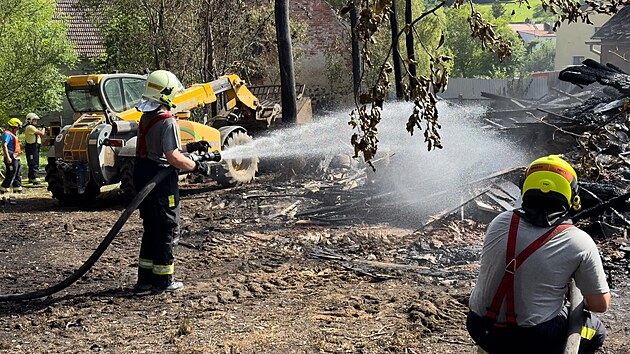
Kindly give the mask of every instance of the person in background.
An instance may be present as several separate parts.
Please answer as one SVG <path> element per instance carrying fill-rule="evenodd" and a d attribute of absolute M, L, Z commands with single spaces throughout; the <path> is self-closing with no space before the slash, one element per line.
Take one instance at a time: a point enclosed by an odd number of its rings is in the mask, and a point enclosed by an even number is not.
<path fill-rule="evenodd" d="M 563 354 L 568 332 L 568 310 L 565 301 L 568 285 L 573 277 L 584 298 L 584 316 L 579 353 L 594 353 L 604 342 L 606 330 L 602 322 L 591 312 L 605 312 L 609 307 L 611 297 L 601 260 L 596 244 L 588 234 L 573 225 L 569 213 L 570 209 L 580 210 L 580 202 L 577 175 L 572 166 L 557 155 L 550 155 L 533 161 L 529 166 L 522 187 L 522 206 L 518 209 L 501 213 L 488 225 L 481 253 L 481 262 L 478 279 L 470 297 L 467 328 L 474 341 L 487 353 L 540 353 Z"/>
<path fill-rule="evenodd" d="M 140 205 L 139 209 L 144 228 L 138 263 L 138 279 L 134 288 L 135 292 L 151 291 L 154 295 L 166 292 L 173 292 L 183 288 L 183 283 L 174 279 L 174 258 L 173 249 L 176 241 L 180 218 L 178 170 L 196 172 L 208 176 L 209 172 L 207 165 L 196 162 L 186 157 L 182 152 L 207 152 L 209 145 L 206 141 L 191 142 L 182 147 L 179 137 L 179 129 L 175 118 L 170 111 L 176 107 L 173 100 L 177 93 L 183 91 L 183 87 L 177 77 L 169 71 L 157 70 L 149 74 L 141 101 L 135 107 L 143 113 L 139 123 L 136 150 L 136 162 L 134 170 L 134 187 L 139 191 L 160 171 L 170 168 L 172 172 L 155 186 Z"/>
<path fill-rule="evenodd" d="M 6 168 L 6 175 L 4 180 L 0 186 L 0 193 L 4 194 L 9 191 L 9 187 L 13 186 L 13 193 L 22 193 L 22 173 L 20 157 L 21 152 L 21 148 L 17 133 L 18 129 L 22 126 L 22 122 L 17 118 L 11 118 L 8 122 L 8 128 L 3 134 L 1 138 L 4 161 Z"/>
<path fill-rule="evenodd" d="M 26 116 L 26 125 L 24 130 L 25 138 L 25 148 L 28 171 L 28 177 L 29 181 L 33 186 L 40 185 L 39 178 L 39 165 L 41 142 L 42 137 L 46 135 L 45 129 L 38 127 L 39 117 L 34 113 L 28 113 Z"/>

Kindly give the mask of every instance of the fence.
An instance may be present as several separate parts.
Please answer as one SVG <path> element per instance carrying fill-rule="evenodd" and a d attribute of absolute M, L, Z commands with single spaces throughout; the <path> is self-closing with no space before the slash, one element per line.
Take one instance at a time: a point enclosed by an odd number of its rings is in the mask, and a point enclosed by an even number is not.
<path fill-rule="evenodd" d="M 486 92 L 498 95 L 534 100 L 537 100 L 549 94 L 551 86 L 557 88 L 567 91 L 571 90 L 572 84 L 558 80 L 556 72 L 543 73 L 536 76 L 520 79 L 482 79 L 460 78 L 449 78 L 447 90 L 443 93 L 437 95 L 445 99 L 483 99 L 480 92 Z"/>

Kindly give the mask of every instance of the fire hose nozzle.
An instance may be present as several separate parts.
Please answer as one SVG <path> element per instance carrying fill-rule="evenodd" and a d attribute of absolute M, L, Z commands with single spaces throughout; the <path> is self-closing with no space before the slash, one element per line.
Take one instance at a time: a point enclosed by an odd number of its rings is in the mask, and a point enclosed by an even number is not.
<path fill-rule="evenodd" d="M 207 153 L 208 157 L 208 161 L 211 161 L 220 162 L 222 159 L 221 155 L 219 151 L 212 151 Z"/>
<path fill-rule="evenodd" d="M 206 152 L 203 152 L 199 154 L 195 154 L 195 153 L 189 155 L 190 159 L 196 162 L 220 162 L 222 159 L 221 155 L 219 151 L 210 151 Z"/>

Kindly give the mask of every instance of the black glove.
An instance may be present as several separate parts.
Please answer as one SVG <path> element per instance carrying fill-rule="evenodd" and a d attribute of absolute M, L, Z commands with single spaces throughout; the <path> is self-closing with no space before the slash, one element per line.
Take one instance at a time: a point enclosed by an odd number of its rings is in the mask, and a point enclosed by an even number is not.
<path fill-rule="evenodd" d="M 200 141 L 188 143 L 186 145 L 186 151 L 190 153 L 191 152 L 207 152 L 210 145 L 207 141 L 203 140 Z"/>
<path fill-rule="evenodd" d="M 195 161 L 195 167 L 192 172 L 198 173 L 204 176 L 209 177 L 210 175 L 210 166 L 209 168 L 208 164 L 202 163 L 199 161 Z"/>

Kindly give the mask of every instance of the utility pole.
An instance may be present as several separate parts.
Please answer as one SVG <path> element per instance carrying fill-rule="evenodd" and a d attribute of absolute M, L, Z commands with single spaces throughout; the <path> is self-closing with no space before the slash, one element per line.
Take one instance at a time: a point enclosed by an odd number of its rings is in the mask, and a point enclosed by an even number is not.
<path fill-rule="evenodd" d="M 289 23 L 289 4 L 288 0 L 275 0 L 275 17 L 280 71 L 281 87 L 282 122 L 286 124 L 295 124 L 296 120 L 297 112 L 295 81 L 294 68 Z"/>
<path fill-rule="evenodd" d="M 358 0 L 353 0 L 353 5 L 350 12 L 351 31 L 352 53 L 352 63 L 353 81 L 353 85 L 354 95 L 355 99 L 359 97 L 360 93 L 361 69 L 361 61 L 360 57 L 359 46 L 356 30 L 358 23 L 359 18 L 358 11 Z"/>
<path fill-rule="evenodd" d="M 391 7 L 390 22 L 391 32 L 393 51 L 393 65 L 394 71 L 396 96 L 399 100 L 403 98 L 402 79 L 402 73 L 400 61 L 399 41 L 398 34 L 399 31 L 397 19 L 397 11 L 396 0 L 393 0 Z"/>

